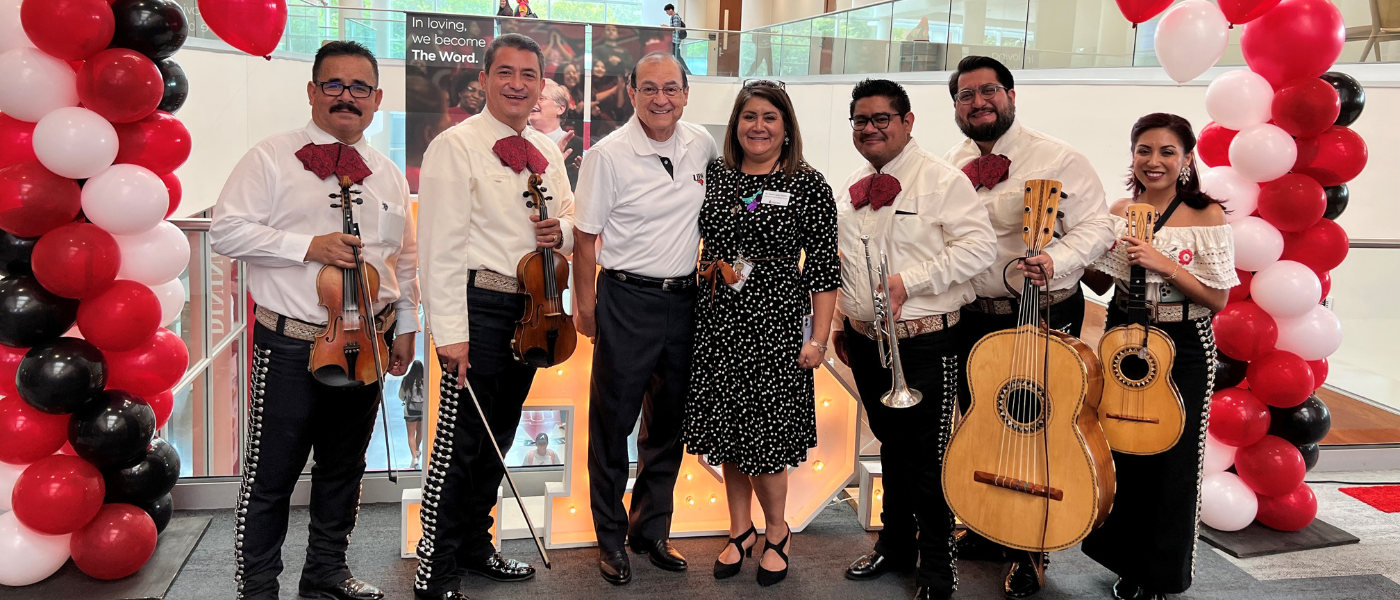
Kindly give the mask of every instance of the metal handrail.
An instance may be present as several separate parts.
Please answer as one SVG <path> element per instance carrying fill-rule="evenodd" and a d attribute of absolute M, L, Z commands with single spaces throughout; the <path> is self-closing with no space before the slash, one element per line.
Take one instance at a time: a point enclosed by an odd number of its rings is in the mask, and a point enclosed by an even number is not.
<path fill-rule="evenodd" d="M 182 219 L 169 219 L 169 221 L 183 231 L 201 231 L 205 232 L 209 231 L 211 225 L 212 219 L 208 218 L 186 218 Z"/>
<path fill-rule="evenodd" d="M 1400 248 L 1400 239 L 1366 238 L 1351 238 L 1349 241 L 1349 247 L 1354 248 L 1381 249 L 1391 249 Z"/>

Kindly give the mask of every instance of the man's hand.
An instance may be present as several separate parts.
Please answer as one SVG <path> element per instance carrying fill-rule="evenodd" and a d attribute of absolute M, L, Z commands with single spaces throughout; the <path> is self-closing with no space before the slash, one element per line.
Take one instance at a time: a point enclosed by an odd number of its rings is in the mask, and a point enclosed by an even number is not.
<path fill-rule="evenodd" d="M 416 334 L 413 332 L 396 335 L 390 353 L 390 358 L 388 367 L 389 373 L 395 376 L 401 376 L 405 375 L 414 356 Z"/>
<path fill-rule="evenodd" d="M 834 330 L 831 334 L 831 346 L 835 351 L 838 358 L 842 363 L 848 366 L 850 365 L 846 347 L 846 335 L 844 330 Z"/>
<path fill-rule="evenodd" d="M 534 223 L 535 231 L 537 238 L 537 246 L 543 248 L 556 248 L 562 246 L 562 232 L 559 220 L 555 218 L 552 218 L 540 221 L 538 214 L 532 214 L 529 218 Z"/>
<path fill-rule="evenodd" d="M 314 237 L 303 260 L 349 269 L 356 267 L 352 247 L 362 246 L 361 242 L 357 237 L 342 233 L 331 233 Z"/>
<path fill-rule="evenodd" d="M 890 316 L 893 322 L 898 322 L 902 311 L 902 306 L 908 300 L 908 295 L 902 281 L 902 277 L 899 273 L 888 278 L 890 289 L 887 294 Z"/>
<path fill-rule="evenodd" d="M 584 307 L 580 306 L 577 309 L 574 317 L 576 330 L 591 339 L 596 338 L 597 330 L 596 332 L 595 306 Z"/>
<path fill-rule="evenodd" d="M 465 386 L 467 371 L 470 366 L 468 358 L 469 342 L 461 342 L 437 347 L 437 352 L 441 367 L 445 373 L 455 373 L 457 377 L 457 387 L 462 390 Z"/>
<path fill-rule="evenodd" d="M 1023 271 L 1026 277 L 1030 279 L 1037 287 L 1045 287 L 1049 280 L 1053 279 L 1054 271 L 1053 259 L 1047 254 L 1043 252 L 1042 253 L 1025 259 L 1017 265 L 1018 270 Z"/>

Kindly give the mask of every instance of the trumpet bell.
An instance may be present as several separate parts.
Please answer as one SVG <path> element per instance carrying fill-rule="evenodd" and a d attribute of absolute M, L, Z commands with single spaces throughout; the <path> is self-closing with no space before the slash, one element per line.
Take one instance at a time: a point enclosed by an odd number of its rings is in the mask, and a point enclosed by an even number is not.
<path fill-rule="evenodd" d="M 887 407 L 896 408 L 906 408 L 911 407 L 922 401 L 922 393 L 918 390 L 906 387 L 892 389 L 881 397 L 881 403 Z"/>

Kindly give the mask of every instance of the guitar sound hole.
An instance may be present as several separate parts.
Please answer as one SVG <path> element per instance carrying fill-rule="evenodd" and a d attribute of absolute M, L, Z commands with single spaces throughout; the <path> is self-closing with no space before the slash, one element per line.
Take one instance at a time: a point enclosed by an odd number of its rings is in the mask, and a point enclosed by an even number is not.
<path fill-rule="evenodd" d="M 1120 384 L 1129 388 L 1144 388 L 1156 378 L 1158 369 L 1155 357 L 1149 353 L 1146 359 L 1139 355 L 1140 347 L 1124 346 L 1114 355 L 1112 361 L 1113 374 Z"/>
<path fill-rule="evenodd" d="M 1136 381 L 1145 379 L 1150 372 L 1151 368 L 1148 362 L 1139 356 L 1134 354 L 1125 357 L 1120 364 L 1120 368 L 1124 376 L 1129 379 Z"/>
<path fill-rule="evenodd" d="M 1034 382 L 1023 380 L 1012 380 L 1002 387 L 998 395 L 998 409 L 1005 425 L 1015 431 L 1025 434 L 1033 433 L 1043 428 L 1045 421 L 1045 399 L 1043 388 Z"/>

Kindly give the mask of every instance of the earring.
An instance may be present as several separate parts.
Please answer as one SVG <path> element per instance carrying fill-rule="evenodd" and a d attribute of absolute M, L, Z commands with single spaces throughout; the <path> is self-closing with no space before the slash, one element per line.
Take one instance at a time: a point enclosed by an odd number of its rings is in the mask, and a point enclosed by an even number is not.
<path fill-rule="evenodd" d="M 786 136 L 785 135 L 784 141 L 785 142 L 783 142 L 785 146 L 789 144 L 790 138 Z"/>
<path fill-rule="evenodd" d="M 1183 166 L 1180 172 L 1178 179 L 1181 185 L 1186 185 L 1190 182 L 1191 174 L 1189 166 Z"/>

